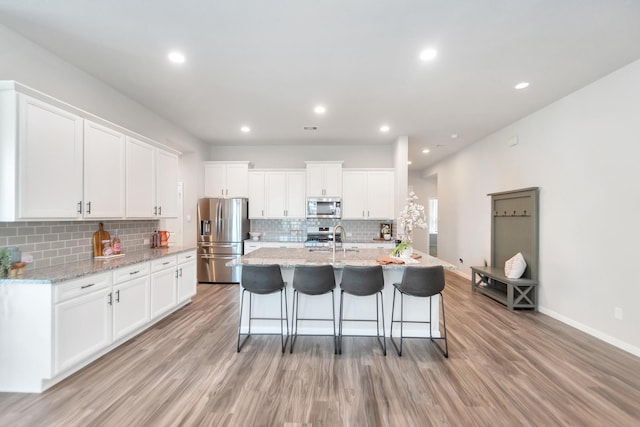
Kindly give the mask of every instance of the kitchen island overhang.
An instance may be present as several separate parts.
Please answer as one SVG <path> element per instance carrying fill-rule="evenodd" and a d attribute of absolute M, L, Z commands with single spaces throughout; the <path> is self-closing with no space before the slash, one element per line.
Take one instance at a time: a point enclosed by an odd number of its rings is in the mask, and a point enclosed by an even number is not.
<path fill-rule="evenodd" d="M 336 283 L 335 302 L 337 308 L 340 302 L 340 285 L 343 268 L 348 265 L 357 266 L 366 266 L 381 265 L 375 260 L 389 256 L 389 249 L 336 250 L 335 255 L 332 251 L 303 248 L 261 248 L 230 262 L 226 266 L 241 268 L 245 265 L 256 265 L 277 264 L 281 266 L 282 275 L 287 287 L 287 306 L 289 310 L 289 324 L 291 329 L 292 284 L 295 265 L 333 265 Z M 392 264 L 382 265 L 385 285 L 383 291 L 385 332 L 388 337 L 391 329 L 391 318 L 394 284 L 401 281 L 404 270 L 407 266 L 441 266 L 450 270 L 455 268 L 452 264 L 420 252 L 416 252 L 422 257 L 409 264 Z M 331 293 L 319 297 L 307 298 L 301 294 L 299 310 L 307 318 L 321 318 L 331 314 Z M 375 295 L 366 297 L 349 297 L 344 300 L 344 318 L 375 318 L 375 303 L 371 304 L 370 298 L 375 299 Z M 412 321 L 429 321 L 429 312 L 428 299 L 422 298 L 406 297 L 404 303 L 404 319 Z M 278 312 L 280 308 L 280 293 L 269 295 L 261 295 L 253 300 L 253 317 L 266 317 Z M 331 335 L 333 331 L 332 326 L 326 322 L 306 321 L 299 323 L 299 333 L 313 335 Z M 375 335 L 375 323 L 346 322 L 343 327 L 343 335 Z M 431 332 L 435 338 L 440 336 L 439 325 L 439 296 L 433 296 L 431 300 Z M 277 321 L 255 321 L 251 328 L 254 333 L 280 333 L 280 326 Z M 405 336 L 429 337 L 428 327 L 423 324 L 404 324 L 404 332 Z M 248 318 L 248 306 L 246 303 L 242 318 Z M 399 301 L 395 301 L 397 305 L 395 320 L 399 319 Z M 246 333 L 249 326 L 243 325 L 242 333 Z"/>

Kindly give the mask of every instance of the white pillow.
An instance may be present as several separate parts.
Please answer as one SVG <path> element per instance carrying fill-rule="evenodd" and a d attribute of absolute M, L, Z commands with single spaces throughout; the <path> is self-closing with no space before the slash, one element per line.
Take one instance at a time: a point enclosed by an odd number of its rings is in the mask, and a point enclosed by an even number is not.
<path fill-rule="evenodd" d="M 527 266 L 526 262 L 522 254 L 519 251 L 517 254 L 505 262 L 505 274 L 507 278 L 515 279 L 519 278 L 523 275 L 525 270 Z"/>

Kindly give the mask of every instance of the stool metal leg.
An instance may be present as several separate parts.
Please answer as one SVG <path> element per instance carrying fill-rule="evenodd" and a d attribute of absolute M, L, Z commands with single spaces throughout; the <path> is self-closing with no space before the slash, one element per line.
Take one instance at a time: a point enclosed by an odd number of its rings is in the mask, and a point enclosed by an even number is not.
<path fill-rule="evenodd" d="M 404 295 L 401 291 L 397 291 L 400 293 L 400 320 L 394 320 L 395 312 L 395 300 L 397 288 L 394 288 L 393 303 L 392 311 L 391 328 L 390 339 L 397 352 L 398 356 L 402 356 L 403 332 L 404 319 L 403 316 L 403 299 Z M 393 337 L 393 323 L 400 323 L 400 345 L 397 344 Z"/>
<path fill-rule="evenodd" d="M 333 324 L 332 322 L 333 328 L 334 348 L 334 354 L 338 354 L 337 338 L 336 333 L 336 327 L 335 306 L 335 298 L 334 291 L 332 288 L 331 292 L 332 308 Z"/>
<path fill-rule="evenodd" d="M 338 354 L 342 354 L 342 333 L 343 311 L 343 306 L 344 292 L 345 291 L 341 290 L 340 299 L 340 305 L 339 324 L 338 345 Z"/>
<path fill-rule="evenodd" d="M 438 348 L 441 351 L 445 358 L 448 358 L 448 344 L 446 328 L 446 323 L 444 305 L 444 301 L 442 293 L 439 293 L 440 297 L 443 321 L 444 337 L 436 338 L 432 338 L 431 327 L 430 330 L 430 339 Z M 440 339 L 440 340 L 444 339 L 445 345 L 444 349 L 440 345 L 435 342 L 436 339 Z M 430 298 L 430 308 L 431 306 L 431 296 Z M 431 310 L 430 313 L 431 315 Z"/>
<path fill-rule="evenodd" d="M 250 318 L 249 321 L 249 330 L 247 336 L 241 344 L 241 334 L 242 314 L 244 301 L 245 289 L 243 289 L 241 295 L 241 303 L 239 317 L 238 335 L 237 342 L 237 352 L 239 353 L 242 347 L 246 341 L 250 336 Z M 251 308 L 251 303 L 250 306 Z"/>
<path fill-rule="evenodd" d="M 289 336 L 289 330 L 288 315 L 286 301 L 287 297 L 286 288 L 280 291 L 280 299 L 281 317 L 280 316 L 281 336 L 282 352 L 284 355 Z M 282 323 L 283 320 L 285 321 L 287 333 L 285 339 L 284 335 L 284 331 Z M 283 304 L 283 290 L 284 290 L 284 295 L 285 303 Z M 283 305 L 284 305 L 284 314 L 283 311 Z M 283 314 L 286 316 L 283 318 Z"/>
<path fill-rule="evenodd" d="M 383 351 L 383 355 L 386 356 L 387 351 L 386 350 L 386 333 L 384 323 L 384 306 L 382 292 L 379 292 L 380 297 L 380 301 L 382 318 L 382 342 L 380 339 L 379 332 L 379 328 L 378 321 L 379 323 L 378 312 L 378 293 L 376 293 L 376 317 L 377 339 L 380 344 Z"/>
<path fill-rule="evenodd" d="M 298 322 L 299 293 L 295 288 L 293 292 L 292 317 L 293 315 L 292 324 L 292 334 L 290 348 L 290 354 L 294 353 L 293 352 L 293 348 L 295 344 L 297 338 Z"/>

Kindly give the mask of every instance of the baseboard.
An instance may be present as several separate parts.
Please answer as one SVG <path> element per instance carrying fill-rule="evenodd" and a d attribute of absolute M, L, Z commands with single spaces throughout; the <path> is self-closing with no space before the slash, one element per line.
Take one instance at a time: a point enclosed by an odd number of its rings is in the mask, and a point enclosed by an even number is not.
<path fill-rule="evenodd" d="M 577 329 L 592 336 L 640 358 L 640 348 L 636 347 L 591 327 L 583 324 L 544 307 L 538 307 L 539 312 Z"/>

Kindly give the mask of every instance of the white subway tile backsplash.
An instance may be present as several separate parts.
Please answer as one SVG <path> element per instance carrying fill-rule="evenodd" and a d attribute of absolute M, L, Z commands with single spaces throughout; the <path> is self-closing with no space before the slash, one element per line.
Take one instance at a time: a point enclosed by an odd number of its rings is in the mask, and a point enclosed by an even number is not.
<path fill-rule="evenodd" d="M 19 247 L 22 252 L 27 252 L 33 255 L 34 262 L 28 265 L 27 270 L 81 260 L 87 260 L 93 258 L 93 246 L 92 239 L 93 235 L 98 229 L 98 223 L 103 222 L 105 230 L 114 236 L 116 228 L 119 232 L 123 252 L 141 250 L 148 246 L 143 243 L 144 239 L 148 239 L 154 230 L 158 228 L 159 222 L 154 220 L 136 221 L 120 221 L 92 221 L 74 222 L 68 221 L 46 222 L 40 221 L 0 223 L 0 247 L 13 246 Z"/>

